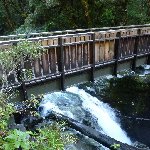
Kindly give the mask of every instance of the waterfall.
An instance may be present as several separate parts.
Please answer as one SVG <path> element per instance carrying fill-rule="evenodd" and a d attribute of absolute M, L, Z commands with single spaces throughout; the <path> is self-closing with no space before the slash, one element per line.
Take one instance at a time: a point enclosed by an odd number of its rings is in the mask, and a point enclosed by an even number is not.
<path fill-rule="evenodd" d="M 104 103 L 96 98 L 87 93 L 83 90 L 78 88 L 79 87 L 71 87 L 66 89 L 66 92 L 56 92 L 49 94 L 44 95 L 44 97 L 40 105 L 39 110 L 42 116 L 44 117 L 50 113 L 50 111 L 53 111 L 57 113 L 60 113 L 76 120 L 81 122 L 87 117 L 87 113 L 91 115 L 92 116 L 87 118 L 92 120 L 91 121 L 92 123 L 94 119 L 97 124 L 92 125 L 97 129 L 96 125 L 97 126 L 99 126 L 104 134 L 105 134 L 121 142 L 126 143 L 130 145 L 132 144 L 131 140 L 127 136 L 125 132 L 121 128 L 117 118 L 114 111 L 109 105 Z"/>
<path fill-rule="evenodd" d="M 125 131 L 122 130 L 118 122 L 117 123 L 117 119 L 113 110 L 111 107 L 99 100 L 97 98 L 92 96 L 83 90 L 76 87 L 71 87 L 67 89 L 67 91 L 78 94 L 81 98 L 83 102 L 82 105 L 82 107 L 90 112 L 94 116 L 97 118 L 99 126 L 102 128 L 105 134 L 117 140 L 127 144 L 131 145 L 131 140 L 127 136 L 125 132 Z"/>

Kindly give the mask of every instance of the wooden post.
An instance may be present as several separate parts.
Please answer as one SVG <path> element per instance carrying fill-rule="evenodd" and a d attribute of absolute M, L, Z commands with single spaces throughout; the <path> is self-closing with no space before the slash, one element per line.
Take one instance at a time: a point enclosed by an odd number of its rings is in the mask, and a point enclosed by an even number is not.
<path fill-rule="evenodd" d="M 139 28 L 137 31 L 137 35 L 135 37 L 135 42 L 133 55 L 134 55 L 132 66 L 132 70 L 135 71 L 136 65 L 137 55 L 138 51 L 139 37 L 141 31 Z"/>
<path fill-rule="evenodd" d="M 92 33 L 91 35 L 92 43 L 90 45 L 90 57 L 91 71 L 91 77 L 90 81 L 93 82 L 94 82 L 94 78 L 95 64 L 95 33 Z"/>
<path fill-rule="evenodd" d="M 121 34 L 122 33 L 118 32 L 116 34 L 115 44 L 114 49 L 114 60 L 115 58 L 114 70 L 113 75 L 116 76 L 117 76 L 118 63 L 119 57 L 119 46 L 120 42 Z"/>
<path fill-rule="evenodd" d="M 64 87 L 65 83 L 65 79 L 64 66 L 64 58 L 63 43 L 62 36 L 59 36 L 58 41 L 58 45 L 60 46 L 57 52 L 57 58 L 58 66 L 58 70 L 61 74 L 61 78 L 60 85 L 61 90 L 64 91 L 65 89 L 65 85 Z"/>

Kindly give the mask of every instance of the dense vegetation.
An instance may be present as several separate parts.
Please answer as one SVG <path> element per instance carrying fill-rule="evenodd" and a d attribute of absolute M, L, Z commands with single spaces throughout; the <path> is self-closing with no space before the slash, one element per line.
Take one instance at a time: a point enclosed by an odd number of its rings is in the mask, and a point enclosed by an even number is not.
<path fill-rule="evenodd" d="M 49 124 L 41 123 L 40 121 L 36 123 L 33 120 L 34 127 L 30 125 L 30 121 L 32 122 L 31 118 L 35 118 L 35 120 L 41 120 L 37 111 L 37 107 L 39 106 L 39 100 L 34 97 L 36 96 L 31 95 L 31 99 L 24 102 L 22 102 L 22 109 L 18 111 L 16 105 L 11 101 L 16 98 L 18 94 L 18 91 L 12 88 L 8 89 L 4 88 L 10 86 L 10 84 L 7 78 L 10 72 L 13 72 L 17 74 L 17 80 L 21 82 L 25 80 L 25 78 L 30 78 L 32 75 L 29 70 L 23 69 L 23 64 L 21 63 L 28 58 L 32 59 L 39 58 L 44 50 L 39 43 L 33 43 L 27 40 L 18 42 L 17 46 L 15 45 L 4 50 L 0 52 L 0 66 L 3 66 L 3 75 L 0 79 L 0 82 L 2 86 L 0 89 L 0 150 L 18 150 L 16 149 L 25 150 L 64 150 L 64 147 L 68 144 L 75 143 L 76 139 L 74 135 L 68 132 L 64 132 L 64 130 L 66 125 L 63 121 L 62 123 L 54 122 Z M 18 122 L 18 118 L 14 116 L 17 114 L 29 118 L 29 122 L 22 119 Z"/>
<path fill-rule="evenodd" d="M 81 0 L 75 1 L 77 0 L 0 0 L 0 35 L 14 33 L 22 33 L 38 31 L 47 31 L 68 29 L 96 27 L 109 26 L 127 25 L 134 24 L 140 24 L 149 23 L 150 19 L 150 0 L 91 0 Z"/>

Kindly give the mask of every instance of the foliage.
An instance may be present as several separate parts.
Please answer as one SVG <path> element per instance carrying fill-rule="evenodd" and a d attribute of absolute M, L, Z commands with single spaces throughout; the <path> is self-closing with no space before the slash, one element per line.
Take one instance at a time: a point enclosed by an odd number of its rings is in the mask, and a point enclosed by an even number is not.
<path fill-rule="evenodd" d="M 37 130 L 39 131 L 39 132 L 38 136 L 35 136 L 36 143 L 35 141 L 32 145 L 32 149 L 41 150 L 41 149 L 46 150 L 64 150 L 66 144 L 74 143 L 76 140 L 76 139 L 72 134 L 63 132 L 63 129 L 65 124 L 63 123 L 58 123 L 54 124 L 50 126 L 46 126 L 42 129 Z"/>
<path fill-rule="evenodd" d="M 31 69 L 25 69 L 25 67 L 24 66 L 27 61 L 31 61 L 35 59 L 35 58 L 39 58 L 44 50 L 41 46 L 41 44 L 37 41 L 33 42 L 26 40 L 22 40 L 14 45 L 0 51 L 0 65 L 2 66 L 3 72 L 2 81 L 6 86 L 9 81 L 7 81 L 7 77 L 12 73 L 15 74 L 15 77 L 18 81 L 23 80 L 27 80 L 32 78 L 33 74 Z"/>
<path fill-rule="evenodd" d="M 14 150 L 20 148 L 21 148 L 24 150 L 30 150 L 34 149 L 39 150 L 43 149 L 44 150 L 63 150 L 66 144 L 74 143 L 76 140 L 76 138 L 70 133 L 64 132 L 65 125 L 67 125 L 63 122 L 61 123 L 57 123 L 57 122 L 50 125 L 45 126 L 41 128 L 37 129 L 38 130 L 33 132 L 29 131 L 21 131 L 17 129 L 11 130 L 8 127 L 8 122 L 10 117 L 16 110 L 14 109 L 14 105 L 9 103 L 6 100 L 6 98 L 7 100 L 9 95 L 3 93 L 1 94 L 0 95 L 0 121 L 0 149 L 5 150 Z M 38 105 L 38 101 L 37 100 L 36 101 L 34 96 L 32 96 L 32 100 L 31 100 L 34 106 Z M 33 112 L 31 112 L 31 115 L 33 115 Z"/>
<path fill-rule="evenodd" d="M 111 149 L 112 148 L 115 150 L 119 150 L 120 148 L 120 144 L 113 143 L 115 144 L 111 145 Z"/>
<path fill-rule="evenodd" d="M 19 130 L 15 129 L 15 130 L 10 131 L 8 137 L 7 135 L 4 139 L 4 142 L 2 148 L 3 146 L 4 150 L 14 150 L 20 148 L 22 148 L 24 150 L 29 150 L 30 148 L 30 146 L 32 142 L 29 141 L 29 139 L 31 132 L 23 132 Z"/>
<path fill-rule="evenodd" d="M 148 21 L 149 16 L 148 11 L 149 11 L 148 2 L 147 0 L 141 0 L 143 1 L 139 0 L 136 0 L 136 4 L 134 0 L 130 0 L 127 6 L 128 12 L 127 12 L 129 23 L 130 24 L 140 24 L 149 23 L 149 19 Z"/>
<path fill-rule="evenodd" d="M 113 107 L 118 109 L 119 110 L 125 115 L 132 115 L 140 117 L 145 117 L 145 118 L 149 116 L 149 109 L 150 108 L 146 107 L 150 105 L 149 101 L 150 91 L 150 79 L 149 75 L 148 75 L 144 77 L 138 76 L 139 75 L 129 76 L 128 75 L 121 78 L 113 78 L 107 81 L 107 85 L 102 91 L 102 95 L 106 101 L 108 101 Z"/>
<path fill-rule="evenodd" d="M 72 0 L 19 0 L 21 1 L 15 0 L 0 0 L 0 34 L 6 34 L 11 32 L 22 33 L 26 33 L 47 30 L 45 31 L 60 30 L 67 29 L 96 27 L 109 26 L 127 25 L 131 24 L 140 24 L 149 23 L 150 19 L 150 0 L 120 0 L 122 1 L 114 0 L 80 0 L 78 1 Z"/>
<path fill-rule="evenodd" d="M 0 65 L 2 65 L 4 69 L 8 71 L 9 69 L 9 71 L 14 70 L 18 67 L 19 67 L 19 65 L 28 58 L 33 59 L 40 56 L 42 52 L 43 48 L 39 45 L 41 44 L 37 42 L 33 42 L 35 43 L 25 40 L 23 41 L 21 41 L 17 43 L 17 45 L 10 46 L 10 47 L 2 51 L 0 51 Z"/>
<path fill-rule="evenodd" d="M 12 103 L 8 103 L 7 99 L 8 100 L 10 96 L 10 95 L 1 91 L 0 94 L 0 132 L 1 130 L 3 131 L 7 129 L 7 124 L 11 114 L 16 111 L 15 110 L 13 103 L 12 105 Z"/>
<path fill-rule="evenodd" d="M 63 130 L 64 124 L 61 125 L 57 124 L 53 125 L 45 126 L 41 128 L 36 131 L 22 131 L 18 129 L 10 129 L 9 126 L 9 122 L 10 118 L 16 111 L 16 110 L 13 104 L 9 102 L 9 100 L 13 95 L 8 92 L 6 88 L 6 90 L 2 89 L 0 92 L 0 149 L 5 150 L 15 150 L 20 148 L 24 150 L 40 149 L 49 150 L 49 149 L 54 150 L 58 150 L 64 149 L 65 144 L 71 143 L 75 142 L 75 139 L 73 135 L 68 133 L 64 133 Z M 24 66 L 23 62 L 29 59 L 31 60 L 35 58 L 40 57 L 43 51 L 43 49 L 40 45 L 40 43 L 35 42 L 35 43 L 25 40 L 26 41 L 21 41 L 16 45 L 18 46 L 14 45 L 13 46 L 3 50 L 0 53 L 0 64 L 3 68 L 3 70 L 6 75 L 10 73 L 9 72 L 13 71 L 17 73 L 20 71 L 24 73 L 22 78 L 22 74 L 20 76 L 23 80 L 25 76 L 27 78 L 31 76 L 30 72 L 31 71 L 27 72 L 22 69 Z M 27 104 L 28 102 L 28 107 L 31 108 L 37 108 L 39 101 L 32 95 L 30 101 L 26 101 Z M 30 111 L 29 115 L 36 116 L 37 116 L 37 112 L 34 110 L 30 110 Z M 5 82 L 3 79 L 1 83 Z"/>

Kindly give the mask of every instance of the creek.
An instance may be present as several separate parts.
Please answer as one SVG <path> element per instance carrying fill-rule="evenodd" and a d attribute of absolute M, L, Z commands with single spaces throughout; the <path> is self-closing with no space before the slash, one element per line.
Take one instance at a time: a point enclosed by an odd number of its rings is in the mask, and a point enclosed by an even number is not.
<path fill-rule="evenodd" d="M 103 77 L 95 81 L 94 83 L 88 82 L 80 84 L 67 88 L 65 92 L 62 91 L 50 93 L 44 95 L 38 108 L 40 115 L 43 119 L 52 114 L 62 115 L 74 120 L 82 126 L 84 131 L 84 126 L 85 124 L 85 129 L 93 131 L 93 133 L 98 132 L 112 138 L 116 140 L 115 142 L 119 141 L 128 145 L 134 146 L 141 150 L 148 150 L 150 145 L 150 129 L 149 106 L 150 102 L 149 101 L 150 79 L 147 73 L 150 69 L 147 65 L 145 69 L 140 69 L 137 71 L 143 74 L 137 75 L 130 71 L 125 73 L 119 74 L 117 78 L 112 76 Z M 71 132 L 77 135 L 79 141 L 75 144 L 70 145 L 66 147 L 66 150 L 107 150 L 109 149 L 94 140 L 75 130 L 70 128 Z"/>

